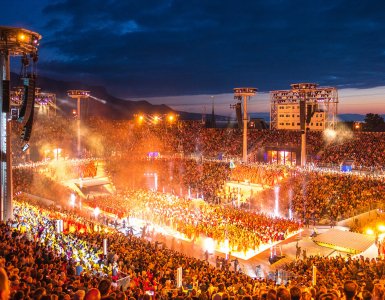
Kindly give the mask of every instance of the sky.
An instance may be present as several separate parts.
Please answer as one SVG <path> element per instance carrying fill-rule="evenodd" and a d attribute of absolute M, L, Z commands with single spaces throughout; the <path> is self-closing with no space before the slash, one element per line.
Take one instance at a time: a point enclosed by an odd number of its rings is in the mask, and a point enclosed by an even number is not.
<path fill-rule="evenodd" d="M 258 93 L 250 102 L 250 112 L 269 112 L 269 91 L 288 89 L 293 82 L 313 82 L 323 86 L 338 87 L 340 113 L 385 113 L 385 1 L 381 0 L 237 0 L 103 0 L 38 0 L 7 1 L 0 11 L 1 25 L 21 27 L 40 33 L 43 37 L 40 43 L 38 73 L 52 78 L 70 81 L 76 80 L 93 85 L 104 85 L 112 95 L 131 100 L 146 100 L 155 104 L 166 103 L 175 109 L 199 112 L 210 110 L 213 98 L 217 113 L 231 114 L 230 104 L 234 102 L 232 94 L 233 88 L 247 86 L 258 88 Z M 20 69 L 18 60 L 13 65 Z"/>

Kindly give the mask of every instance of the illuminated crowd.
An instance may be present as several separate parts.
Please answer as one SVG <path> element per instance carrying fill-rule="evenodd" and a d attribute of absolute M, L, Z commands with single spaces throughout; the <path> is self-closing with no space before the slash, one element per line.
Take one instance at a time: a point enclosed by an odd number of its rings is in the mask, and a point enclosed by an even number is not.
<path fill-rule="evenodd" d="M 145 236 L 139 237 L 117 231 L 117 222 L 137 218 L 165 228 L 170 228 L 192 242 L 210 237 L 220 245 L 227 244 L 229 254 L 246 252 L 250 249 L 257 251 L 261 246 L 282 240 L 301 229 L 301 225 L 318 224 L 325 220 L 331 224 L 381 205 L 385 195 L 385 185 L 382 177 L 371 173 L 347 174 L 332 171 L 308 170 L 293 167 L 263 164 L 245 165 L 237 163 L 243 146 L 238 129 L 207 129 L 199 122 L 179 122 L 165 126 L 138 124 L 127 121 L 112 121 L 93 119 L 87 121 L 83 130 L 84 148 L 82 161 L 73 161 L 69 158 L 74 150 L 74 127 L 66 125 L 67 121 L 58 117 L 57 123 L 43 119 L 36 124 L 29 153 L 23 153 L 20 147 L 14 147 L 14 162 L 21 165 L 14 169 L 14 194 L 18 200 L 14 206 L 14 220 L 0 224 L 0 275 L 4 269 L 9 279 L 11 299 L 129 299 L 133 300 L 170 299 L 218 300 L 225 299 L 243 300 L 284 299 L 326 300 L 353 299 L 352 295 L 367 300 L 384 300 L 385 290 L 382 281 L 385 275 L 385 263 L 383 258 L 372 259 L 312 256 L 300 258 L 284 267 L 291 280 L 284 286 L 276 286 L 276 282 L 268 279 L 254 279 L 242 273 L 228 259 L 214 267 L 205 260 L 189 257 Z M 383 133 L 350 133 L 331 140 L 316 132 L 308 132 L 308 151 L 315 165 L 330 164 L 340 165 L 346 159 L 353 159 L 355 167 L 382 169 L 385 165 Z M 98 169 L 96 157 L 104 158 L 106 172 L 116 185 L 117 193 L 109 196 L 99 196 L 84 200 L 84 204 L 102 211 L 98 218 L 89 211 L 77 209 L 63 209 L 71 191 L 59 182 L 69 177 L 95 177 Z M 262 201 L 271 202 L 278 190 L 282 217 L 273 217 L 260 211 L 245 210 L 225 204 L 235 195 L 222 193 L 225 181 L 244 182 L 259 185 L 265 189 L 256 196 Z M 248 138 L 251 151 L 273 146 L 300 146 L 300 132 L 251 130 Z M 53 205 L 46 207 L 24 202 L 29 194 L 52 200 Z M 183 271 L 182 288 L 177 288 L 177 271 L 180 266 Z M 34 156 L 51 163 L 47 164 L 28 164 Z M 160 157 L 148 159 L 147 152 L 162 153 Z M 317 268 L 317 283 L 313 286 L 312 273 Z M 50 164 L 64 159 L 65 165 Z M 230 168 L 229 159 L 234 159 L 236 165 Z M 58 159 L 59 147 L 63 156 Z M 190 200 L 198 197 L 205 201 Z M 288 218 L 290 210 L 294 219 Z M 0 293 L 3 288 L 0 277 Z"/>
<path fill-rule="evenodd" d="M 163 154 L 201 155 L 207 158 L 241 159 L 242 145 L 241 130 L 230 128 L 207 128 L 199 121 L 176 121 L 171 124 L 139 124 L 134 121 L 114 121 L 97 118 L 91 118 L 85 121 L 82 131 L 84 152 L 83 157 L 103 157 L 124 156 L 137 157 L 152 151 L 157 151 Z M 327 135 L 317 131 L 308 131 L 307 136 L 307 150 L 312 162 L 318 165 L 331 164 L 338 166 L 346 160 L 352 160 L 356 168 L 373 168 L 380 169 L 385 166 L 385 159 L 383 154 L 385 150 L 384 133 L 380 132 L 357 132 L 339 129 L 335 135 Z M 13 149 L 16 163 L 35 158 L 41 159 L 54 157 L 54 149 L 60 149 L 64 157 L 76 150 L 75 136 L 76 132 L 72 122 L 62 117 L 56 116 L 54 122 L 41 116 L 34 125 L 35 129 L 32 136 L 30 153 L 22 153 L 18 140 L 20 136 L 16 133 L 12 135 L 15 145 Z M 299 131 L 274 130 L 264 130 L 250 129 L 248 136 L 249 153 L 272 146 L 289 147 L 301 147 L 301 135 Z M 19 129 L 15 128 L 15 132 Z"/>
<path fill-rule="evenodd" d="M 0 265 L 8 275 L 11 299 L 152 299 L 144 295 L 153 294 L 156 299 L 221 299 L 272 299 L 278 299 L 280 294 L 285 294 L 288 300 L 298 294 L 307 299 L 343 299 L 345 293 L 350 292 L 359 296 L 376 297 L 382 299 L 384 287 L 380 280 L 385 274 L 385 260 L 379 259 L 350 258 L 313 256 L 297 260 L 285 267 L 292 277 L 285 285 L 277 286 L 275 280 L 252 278 L 239 272 L 235 272 L 233 267 L 225 264 L 215 268 L 206 261 L 190 257 L 164 247 L 164 245 L 130 235 L 126 235 L 97 223 L 93 220 L 78 216 L 73 212 L 38 206 L 19 201 L 15 206 L 15 217 L 13 221 L 0 224 Z M 177 270 L 180 266 L 183 272 L 182 288 L 177 288 Z M 56 221 L 59 217 L 67 223 L 62 232 L 58 231 Z M 87 231 L 71 230 L 70 224 L 86 225 Z M 314 265 L 317 270 L 317 283 L 313 286 L 312 275 Z M 103 239 L 108 239 L 108 251 L 104 252 Z M 121 278 L 131 278 L 122 285 Z"/>
<path fill-rule="evenodd" d="M 126 212 L 125 216 L 133 217 L 148 221 L 163 227 L 170 227 L 190 240 L 194 240 L 201 237 L 214 239 L 219 244 L 224 244 L 228 239 L 230 252 L 236 252 L 245 253 L 250 249 L 257 252 L 260 246 L 283 240 L 288 236 L 298 231 L 300 227 L 298 223 L 287 219 L 270 217 L 264 214 L 246 212 L 239 209 L 228 208 L 218 205 L 209 205 L 204 202 L 194 202 L 189 199 L 179 197 L 166 194 L 142 190 L 132 190 L 112 197 L 100 197 L 89 201 L 93 207 L 98 207 L 111 213 L 117 213 L 121 219 L 121 212 Z"/>

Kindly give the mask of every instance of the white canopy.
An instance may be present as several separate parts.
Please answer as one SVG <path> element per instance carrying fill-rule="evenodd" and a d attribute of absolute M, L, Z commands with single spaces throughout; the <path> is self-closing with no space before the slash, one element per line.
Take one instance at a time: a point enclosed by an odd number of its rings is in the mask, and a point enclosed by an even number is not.
<path fill-rule="evenodd" d="M 334 249 L 339 251 L 352 253 L 353 254 L 357 254 L 363 252 L 373 245 L 375 240 L 374 236 L 357 233 L 335 229 L 331 229 L 326 232 L 322 234 L 317 235 L 313 240 L 318 245 Z"/>

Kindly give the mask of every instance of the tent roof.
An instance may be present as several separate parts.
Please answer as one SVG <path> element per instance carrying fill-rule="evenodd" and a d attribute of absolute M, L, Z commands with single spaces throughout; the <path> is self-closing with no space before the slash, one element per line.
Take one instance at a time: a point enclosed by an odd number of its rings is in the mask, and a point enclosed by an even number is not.
<path fill-rule="evenodd" d="M 101 177 L 97 178 L 88 179 L 78 180 L 74 180 L 74 183 L 78 185 L 78 186 L 87 187 L 102 185 L 105 185 L 110 183 L 108 177 Z"/>
<path fill-rule="evenodd" d="M 354 253 L 360 253 L 364 251 L 374 244 L 375 238 L 374 236 L 366 235 L 347 231 L 343 231 L 336 229 L 330 229 L 330 230 L 313 238 L 313 241 L 318 244 L 324 246 L 337 249 L 341 251 L 349 252 Z"/>

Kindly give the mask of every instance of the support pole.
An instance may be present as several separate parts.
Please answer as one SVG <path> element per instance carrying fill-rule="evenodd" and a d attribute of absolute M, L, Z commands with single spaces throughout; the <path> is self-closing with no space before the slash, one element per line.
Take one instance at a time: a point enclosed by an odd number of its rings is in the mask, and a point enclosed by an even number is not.
<path fill-rule="evenodd" d="M 37 59 L 37 50 L 41 36 L 37 33 L 21 28 L 10 27 L 4 26 L 0 26 L 0 112 L 0 220 L 5 221 L 13 218 L 12 195 L 13 197 L 12 186 L 12 158 L 11 135 L 11 121 L 9 109 L 9 105 L 10 101 L 9 96 L 10 66 L 10 56 L 19 56 L 30 55 L 35 63 Z M 32 123 L 27 130 L 31 130 Z"/>
<path fill-rule="evenodd" d="M 81 100 L 80 95 L 77 99 L 77 150 L 78 158 L 81 158 Z"/>
<path fill-rule="evenodd" d="M 3 84 L 3 80 L 10 81 L 10 60 L 8 50 L 2 50 L 0 53 L 0 67 L 1 73 L 0 96 L 0 107 L 1 111 L 0 124 L 0 170 L 1 192 L 0 220 L 5 221 L 12 218 L 13 213 L 12 208 L 12 169 L 11 146 L 10 134 L 11 132 L 11 124 L 8 120 L 8 112 L 3 112 L 2 109 L 4 101 L 8 101 L 11 99 L 4 99 L 5 94 L 3 91 L 4 87 Z"/>
<path fill-rule="evenodd" d="M 306 165 L 306 132 L 306 126 L 304 130 L 301 130 L 301 167 L 305 167 Z"/>
<path fill-rule="evenodd" d="M 81 156 L 82 151 L 81 144 L 81 101 L 89 98 L 90 94 L 90 92 L 89 91 L 79 90 L 68 90 L 67 93 L 69 97 L 77 101 L 77 111 L 76 122 L 77 138 L 77 142 L 76 149 L 78 158 L 82 157 Z"/>
<path fill-rule="evenodd" d="M 248 97 L 247 95 L 243 95 L 243 109 L 244 107 L 243 114 L 243 161 L 246 165 L 248 161 L 247 154 L 247 131 L 248 122 L 247 107 L 247 103 Z"/>
<path fill-rule="evenodd" d="M 237 105 L 234 107 L 237 107 L 243 100 L 243 118 L 242 116 L 243 122 L 243 142 L 242 157 L 243 163 L 247 164 L 248 163 L 248 159 L 247 155 L 248 151 L 247 146 L 248 148 L 247 141 L 248 117 L 247 102 L 250 98 L 256 94 L 257 90 L 256 88 L 244 87 L 242 88 L 234 88 L 234 99 L 238 100 L 239 101 Z"/>

